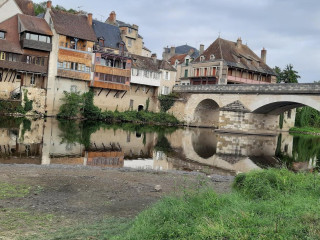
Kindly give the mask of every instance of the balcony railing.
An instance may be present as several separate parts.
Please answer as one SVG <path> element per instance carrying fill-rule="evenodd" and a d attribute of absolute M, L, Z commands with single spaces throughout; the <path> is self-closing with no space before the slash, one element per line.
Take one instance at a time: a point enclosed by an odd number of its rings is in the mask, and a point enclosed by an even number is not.
<path fill-rule="evenodd" d="M 238 77 L 232 76 L 228 76 L 227 80 L 233 82 L 238 83 L 253 84 L 268 84 L 271 82 L 260 81 L 249 79 Z"/>
<path fill-rule="evenodd" d="M 130 69 L 123 69 L 111 67 L 100 65 L 95 65 L 95 72 L 102 73 L 110 75 L 113 75 L 125 77 L 129 77 L 131 76 L 131 72 Z"/>
<path fill-rule="evenodd" d="M 112 82 L 104 81 L 95 80 L 90 82 L 90 87 L 100 88 L 107 89 L 111 89 L 123 91 L 127 91 L 130 90 L 130 86 L 126 84 Z"/>
<path fill-rule="evenodd" d="M 27 39 L 22 39 L 21 42 L 23 48 L 26 48 L 38 50 L 50 52 L 52 49 L 52 45 L 53 44 L 49 43 L 38 41 Z"/>
<path fill-rule="evenodd" d="M 73 79 L 77 79 L 81 80 L 90 81 L 91 79 L 91 75 L 92 74 L 83 72 L 77 71 L 61 69 L 58 69 L 57 75 L 61 77 L 63 77 Z"/>

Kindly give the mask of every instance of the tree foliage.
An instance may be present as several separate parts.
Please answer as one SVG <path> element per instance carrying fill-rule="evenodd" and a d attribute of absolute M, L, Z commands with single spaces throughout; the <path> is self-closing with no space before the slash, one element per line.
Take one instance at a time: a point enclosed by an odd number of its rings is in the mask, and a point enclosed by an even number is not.
<path fill-rule="evenodd" d="M 305 107 L 297 109 L 295 124 L 296 127 L 311 127 L 320 128 L 320 112 L 313 108 L 309 107 Z"/>
<path fill-rule="evenodd" d="M 61 99 L 64 103 L 60 106 L 60 110 L 58 116 L 58 117 L 63 118 L 73 118 L 77 117 L 80 113 L 81 108 L 82 110 L 83 104 L 83 95 L 78 92 L 71 92 L 71 93 L 64 91 L 64 97 Z"/>
<path fill-rule="evenodd" d="M 67 10 L 67 9 L 60 5 L 57 5 L 52 7 L 52 8 L 58 10 L 74 14 L 87 14 L 87 12 L 81 10 L 79 11 L 76 10 L 71 8 Z M 40 14 L 45 12 L 46 10 L 46 1 L 45 1 L 38 3 L 34 3 L 34 7 L 35 13 L 36 16 Z"/>
<path fill-rule="evenodd" d="M 158 98 L 158 99 L 160 103 L 160 108 L 162 112 L 167 112 L 174 104 L 176 100 L 176 95 L 172 94 L 168 94 L 170 95 L 160 95 Z"/>
<path fill-rule="evenodd" d="M 301 78 L 298 74 L 298 72 L 294 70 L 293 66 L 292 64 L 288 64 L 283 70 L 279 67 L 277 65 L 274 69 L 275 72 L 277 76 L 277 83 L 298 83 L 298 79 Z"/>

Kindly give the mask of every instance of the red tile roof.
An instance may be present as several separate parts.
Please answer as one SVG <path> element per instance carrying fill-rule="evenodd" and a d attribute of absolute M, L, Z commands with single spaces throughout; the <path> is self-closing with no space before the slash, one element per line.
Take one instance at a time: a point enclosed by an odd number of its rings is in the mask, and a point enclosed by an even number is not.
<path fill-rule="evenodd" d="M 87 20 L 87 16 L 83 15 L 78 15 L 52 9 L 51 11 L 50 11 L 56 32 L 59 34 L 72 37 L 94 42 L 98 39 L 97 38 L 92 27 L 93 26 L 90 26 Z"/>
<path fill-rule="evenodd" d="M 35 15 L 33 2 L 29 0 L 15 0 L 17 4 L 21 10 L 24 14 L 33 16 Z"/>
<path fill-rule="evenodd" d="M 169 59 L 169 63 L 172 65 L 174 65 L 177 59 L 179 62 L 179 64 L 183 63 L 185 58 L 187 55 L 188 54 L 179 54 L 181 55 L 176 55 L 172 57 Z"/>
<path fill-rule="evenodd" d="M 205 50 L 201 56 L 194 60 L 194 62 L 200 62 L 200 57 L 202 56 L 206 57 L 204 61 L 209 61 L 211 55 L 214 55 L 215 59 L 222 59 L 226 62 L 228 66 L 235 67 L 258 72 L 266 73 L 274 75 L 275 74 L 271 68 L 261 60 L 261 58 L 256 55 L 247 45 L 242 44 L 237 47 L 237 43 L 227 40 L 220 38 L 218 38 Z"/>

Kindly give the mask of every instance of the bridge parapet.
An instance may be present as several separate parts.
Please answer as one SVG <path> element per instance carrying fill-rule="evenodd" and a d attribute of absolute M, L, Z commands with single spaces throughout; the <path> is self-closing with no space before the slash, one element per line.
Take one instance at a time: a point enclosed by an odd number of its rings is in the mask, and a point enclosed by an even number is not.
<path fill-rule="evenodd" d="M 302 84 L 298 83 L 296 84 L 248 84 L 226 85 L 179 85 L 174 87 L 173 91 L 181 93 L 214 93 L 235 94 L 239 93 L 246 94 L 270 94 L 268 95 L 277 94 L 287 94 L 292 95 L 301 94 L 316 95 L 320 95 L 320 83 L 304 83 Z"/>

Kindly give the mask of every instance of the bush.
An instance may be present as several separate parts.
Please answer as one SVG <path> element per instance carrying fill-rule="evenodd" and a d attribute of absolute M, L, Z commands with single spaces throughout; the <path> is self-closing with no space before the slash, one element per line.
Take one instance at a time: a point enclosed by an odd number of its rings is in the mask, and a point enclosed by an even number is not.
<path fill-rule="evenodd" d="M 175 102 L 177 97 L 176 95 L 172 93 L 173 94 L 165 95 L 160 95 L 158 98 L 158 99 L 160 103 L 160 108 L 162 112 L 166 112 L 173 106 Z"/>
<path fill-rule="evenodd" d="M 33 108 L 33 101 L 29 100 L 28 97 L 28 91 L 26 88 L 24 91 L 24 112 L 28 112 L 32 110 Z"/>
<path fill-rule="evenodd" d="M 82 110 L 84 98 L 79 92 L 73 92 L 69 93 L 65 91 L 64 92 L 64 96 L 61 100 L 65 103 L 60 106 L 60 110 L 58 114 L 58 117 L 61 118 L 73 118 L 77 117 L 80 113 L 81 108 Z"/>

